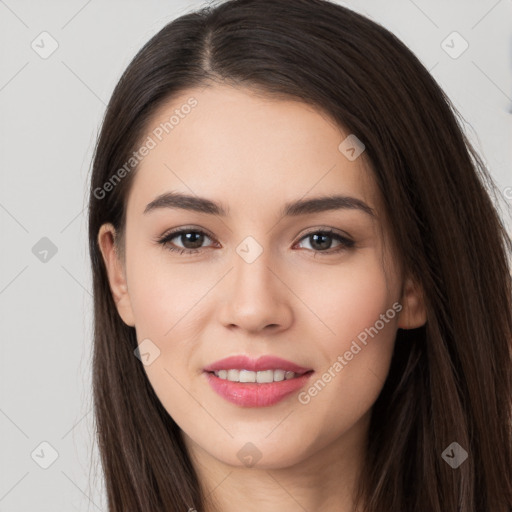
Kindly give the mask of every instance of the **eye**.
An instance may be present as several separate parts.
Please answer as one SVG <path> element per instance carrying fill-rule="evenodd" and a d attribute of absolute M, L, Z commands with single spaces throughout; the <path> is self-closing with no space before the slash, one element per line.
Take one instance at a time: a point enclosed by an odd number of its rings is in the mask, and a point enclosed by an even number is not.
<path fill-rule="evenodd" d="M 200 252 L 203 247 L 205 239 L 213 240 L 207 233 L 200 229 L 182 228 L 181 229 L 173 231 L 162 236 L 162 237 L 156 241 L 167 249 L 173 252 L 190 254 Z M 354 241 L 338 233 L 331 229 L 313 231 L 305 235 L 301 240 L 309 240 L 310 244 L 310 250 L 322 255 L 331 255 L 351 248 L 355 245 Z M 336 240 L 338 244 L 332 251 L 332 240 Z M 172 241 L 176 239 L 182 243 L 182 246 L 178 245 Z"/>
<path fill-rule="evenodd" d="M 331 255 L 351 248 L 355 245 L 354 241 L 338 233 L 331 229 L 324 230 L 319 230 L 310 232 L 300 240 L 309 240 L 311 249 L 322 255 Z M 334 250 L 330 250 L 332 245 L 332 240 L 338 240 L 338 246 L 335 246 Z"/>
<path fill-rule="evenodd" d="M 188 228 L 181 228 L 183 229 L 173 231 L 164 235 L 164 236 L 156 241 L 167 249 L 174 252 L 175 251 L 180 254 L 185 253 L 189 254 L 199 252 L 202 248 L 205 238 L 211 239 L 210 238 L 207 233 L 201 230 Z M 175 239 L 177 239 L 184 245 L 181 247 L 170 242 Z"/>

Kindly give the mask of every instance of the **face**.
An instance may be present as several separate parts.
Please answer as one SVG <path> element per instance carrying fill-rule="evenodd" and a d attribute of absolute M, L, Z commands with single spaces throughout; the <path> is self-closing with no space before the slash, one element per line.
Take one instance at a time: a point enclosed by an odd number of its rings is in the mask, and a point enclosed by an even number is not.
<path fill-rule="evenodd" d="M 338 148 L 347 135 L 325 115 L 300 102 L 267 99 L 248 90 L 218 85 L 207 88 L 189 90 L 159 109 L 142 141 L 151 147 L 139 165 L 127 201 L 124 262 L 116 259 L 112 246 L 112 225 L 103 225 L 98 240 L 107 265 L 111 288 L 122 320 L 136 329 L 137 339 L 146 354 L 145 372 L 162 404 L 182 430 L 189 449 L 219 462 L 239 467 L 255 463 L 262 468 L 288 467 L 363 435 L 371 409 L 382 388 L 388 372 L 397 329 L 417 327 L 425 322 L 424 310 L 414 284 L 401 275 L 390 246 L 389 232 L 374 181 L 364 163 L 364 153 L 356 158 Z M 214 367 L 214 363 L 230 356 L 248 357 Z M 178 108 L 173 128 L 161 129 Z M 225 377 L 253 380 L 257 382 L 234 383 Z M 308 201 L 342 195 L 345 200 Z M 212 374 L 207 369 L 224 368 L 226 373 Z M 192 198 L 176 203 L 176 193 Z"/>

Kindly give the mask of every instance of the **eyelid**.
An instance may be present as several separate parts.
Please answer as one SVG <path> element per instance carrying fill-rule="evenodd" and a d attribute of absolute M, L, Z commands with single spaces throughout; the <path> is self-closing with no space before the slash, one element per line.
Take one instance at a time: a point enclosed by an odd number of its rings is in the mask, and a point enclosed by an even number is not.
<path fill-rule="evenodd" d="M 351 235 L 341 230 L 335 228 L 327 227 L 316 227 L 303 233 L 299 239 L 299 241 L 305 237 L 312 234 L 318 233 L 322 233 L 335 234 L 348 240 L 353 241 Z"/>

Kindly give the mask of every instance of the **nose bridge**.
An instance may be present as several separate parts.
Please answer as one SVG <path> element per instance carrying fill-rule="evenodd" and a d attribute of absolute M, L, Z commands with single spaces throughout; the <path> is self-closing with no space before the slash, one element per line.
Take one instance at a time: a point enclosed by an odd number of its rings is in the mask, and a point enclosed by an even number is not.
<path fill-rule="evenodd" d="M 286 286 L 276 276 L 275 265 L 272 257 L 273 251 L 252 237 L 246 237 L 236 248 L 233 257 L 233 269 L 223 291 L 221 314 L 221 320 L 225 325 L 234 324 L 249 330 L 257 330 L 271 324 L 283 326 L 289 322 L 291 318 L 290 306 L 287 302 Z"/>
<path fill-rule="evenodd" d="M 266 242 L 259 243 L 254 237 L 248 236 L 236 247 L 233 264 L 234 266 L 233 272 L 234 288 L 233 292 L 238 296 L 243 297 L 248 294 L 252 294 L 255 298 L 260 295 L 266 298 L 275 298 L 278 291 L 274 289 L 276 286 L 275 277 L 270 270 L 274 265 L 272 261 L 272 251 Z"/>

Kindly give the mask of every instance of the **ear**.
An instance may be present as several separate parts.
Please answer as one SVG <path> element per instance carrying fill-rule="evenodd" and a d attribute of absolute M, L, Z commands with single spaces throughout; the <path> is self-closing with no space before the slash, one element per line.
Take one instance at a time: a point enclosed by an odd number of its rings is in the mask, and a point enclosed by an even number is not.
<path fill-rule="evenodd" d="M 128 291 L 124 266 L 120 258 L 114 242 L 116 238 L 116 232 L 114 226 L 110 223 L 102 225 L 98 233 L 98 244 L 104 260 L 107 271 L 111 292 L 119 314 L 125 324 L 129 326 L 135 326 L 134 317 L 129 296 Z"/>
<path fill-rule="evenodd" d="M 425 325 L 427 320 L 426 309 L 424 299 L 424 294 L 421 286 L 416 281 L 409 277 L 408 277 L 405 282 L 402 296 L 400 302 L 403 308 L 400 312 L 398 319 L 398 328 L 407 329 L 413 329 Z"/>

